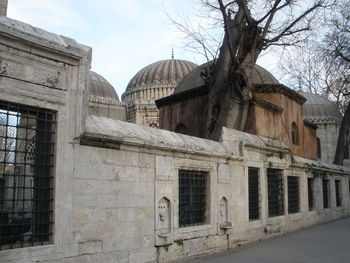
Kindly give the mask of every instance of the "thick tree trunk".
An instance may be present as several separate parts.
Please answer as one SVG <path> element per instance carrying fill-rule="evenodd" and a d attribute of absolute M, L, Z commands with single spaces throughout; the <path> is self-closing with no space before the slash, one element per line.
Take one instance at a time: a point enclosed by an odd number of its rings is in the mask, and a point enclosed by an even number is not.
<path fill-rule="evenodd" d="M 225 34 L 222 46 L 221 45 L 219 56 L 214 65 L 214 69 L 209 84 L 209 100 L 207 113 L 206 138 L 214 140 L 218 140 L 221 133 L 222 127 L 225 127 L 239 130 L 243 130 L 245 125 L 251 96 L 252 86 L 250 82 L 250 77 L 258 55 L 261 50 L 257 46 L 256 40 L 258 36 L 257 28 L 248 27 L 243 15 L 243 11 L 239 10 L 234 19 L 228 19 L 226 22 Z"/>
<path fill-rule="evenodd" d="M 333 163 L 339 165 L 343 165 L 344 156 L 346 149 L 347 146 L 348 148 L 347 142 L 347 136 L 349 135 L 350 121 L 350 101 L 345 112 L 345 113 L 342 121 L 338 137 L 337 146 Z"/>
<path fill-rule="evenodd" d="M 244 20 L 243 12 L 241 9 L 236 15 L 234 19 L 227 21 L 224 39 L 220 51 L 219 56 L 215 63 L 213 74 L 209 83 L 209 100 L 207 113 L 206 138 L 214 140 L 218 140 L 223 126 L 227 126 L 227 119 L 231 119 L 234 123 L 232 128 L 238 127 L 240 122 L 240 116 L 242 113 L 242 108 L 240 104 L 241 98 L 240 94 L 237 91 L 237 85 L 232 78 L 233 74 L 237 70 L 234 59 L 236 53 L 239 45 L 241 34 L 241 26 Z"/>

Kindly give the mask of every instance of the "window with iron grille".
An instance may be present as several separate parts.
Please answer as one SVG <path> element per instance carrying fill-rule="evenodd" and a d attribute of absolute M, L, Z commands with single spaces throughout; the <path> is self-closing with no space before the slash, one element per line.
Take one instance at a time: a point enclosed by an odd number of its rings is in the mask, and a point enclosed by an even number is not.
<path fill-rule="evenodd" d="M 350 198 L 350 179 L 348 182 L 349 196 L 349 200 Z"/>
<path fill-rule="evenodd" d="M 299 177 L 293 176 L 289 176 L 287 177 L 288 197 L 288 213 L 290 214 L 299 212 Z"/>
<path fill-rule="evenodd" d="M 328 208 L 330 207 L 329 204 L 330 203 L 329 196 L 329 180 L 327 179 L 323 179 L 322 181 L 323 197 L 323 202 L 324 208 Z"/>
<path fill-rule="evenodd" d="M 206 196 L 207 194 L 207 185 L 208 173 L 203 171 L 183 170 L 179 170 L 179 226 L 184 227 L 204 224 L 206 222 L 207 204 Z"/>
<path fill-rule="evenodd" d="M 248 168 L 248 188 L 249 208 L 249 220 L 258 220 L 260 217 L 260 200 L 259 195 L 260 197 L 259 176 L 259 168 L 249 167 Z"/>
<path fill-rule="evenodd" d="M 341 202 L 341 181 L 339 180 L 335 180 L 335 186 L 336 202 L 336 206 L 338 207 L 342 205 Z"/>
<path fill-rule="evenodd" d="M 41 245 L 49 243 L 52 237 L 53 215 L 53 189 L 52 185 L 53 177 L 53 157 L 55 122 L 55 115 L 52 111 L 19 105 L 0 101 L 0 250 L 29 246 Z"/>
<path fill-rule="evenodd" d="M 275 169 L 269 168 L 267 169 L 268 191 L 268 205 L 269 217 L 279 216 L 284 214 L 284 190 L 283 175 L 283 171 L 279 169 Z"/>
<path fill-rule="evenodd" d="M 313 195 L 314 190 L 313 192 L 314 185 L 314 179 L 312 178 L 308 178 L 308 199 L 309 211 L 313 210 L 314 208 L 314 200 Z"/>

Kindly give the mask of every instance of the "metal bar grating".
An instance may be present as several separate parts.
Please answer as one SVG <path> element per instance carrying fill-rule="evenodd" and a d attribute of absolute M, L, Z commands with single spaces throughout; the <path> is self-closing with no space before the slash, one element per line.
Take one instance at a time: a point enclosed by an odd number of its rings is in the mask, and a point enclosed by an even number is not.
<path fill-rule="evenodd" d="M 335 186 L 336 202 L 336 206 L 338 207 L 342 205 L 341 198 L 341 181 L 339 180 L 335 180 Z"/>
<path fill-rule="evenodd" d="M 329 180 L 327 179 L 323 179 L 322 181 L 323 197 L 323 202 L 324 208 L 329 208 Z"/>
<path fill-rule="evenodd" d="M 55 116 L 52 111 L 14 104 L 0 101 L 0 250 L 29 246 L 40 245 L 47 244 L 50 240 L 52 235 L 53 215 L 53 189 L 52 184 L 53 156 L 55 129 Z"/>
<path fill-rule="evenodd" d="M 278 169 L 267 168 L 268 192 L 268 205 L 269 217 L 279 216 L 284 214 L 284 190 L 283 177 L 282 170 Z"/>
<path fill-rule="evenodd" d="M 299 200 L 299 177 L 295 176 L 289 176 L 287 177 L 288 197 L 288 213 L 290 214 L 299 212 L 299 205 L 300 207 Z"/>
<path fill-rule="evenodd" d="M 206 201 L 207 181 L 208 173 L 203 171 L 181 170 L 179 172 L 179 226 L 182 227 L 198 225 L 204 224 L 206 219 Z"/>
<path fill-rule="evenodd" d="M 310 211 L 314 209 L 314 197 L 313 199 L 314 193 L 313 189 L 314 187 L 314 179 L 312 178 L 308 178 L 308 199 L 309 211 Z"/>
<path fill-rule="evenodd" d="M 260 201 L 259 194 L 260 196 L 259 179 L 259 168 L 249 167 L 248 168 L 248 190 L 249 210 L 249 220 L 258 220 L 260 217 Z"/>

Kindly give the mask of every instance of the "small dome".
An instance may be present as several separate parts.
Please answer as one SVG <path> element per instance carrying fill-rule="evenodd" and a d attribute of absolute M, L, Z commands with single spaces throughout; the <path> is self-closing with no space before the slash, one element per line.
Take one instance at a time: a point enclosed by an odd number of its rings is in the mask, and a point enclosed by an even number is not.
<path fill-rule="evenodd" d="M 114 100 L 119 101 L 119 98 L 114 88 L 113 87 L 105 78 L 98 74 L 90 70 L 89 74 L 90 80 L 90 84 L 89 88 L 90 92 L 90 96 L 95 97 L 105 98 Z"/>
<path fill-rule="evenodd" d="M 205 84 L 204 81 L 200 75 L 200 73 L 204 71 L 206 66 L 208 66 L 206 62 L 195 69 L 186 76 L 179 84 L 176 88 L 174 92 L 174 94 L 186 91 L 203 86 Z M 251 80 L 253 84 L 265 84 L 267 85 L 272 84 L 276 85 L 280 84 L 272 74 L 268 71 L 262 67 L 258 65 L 255 65 L 252 75 L 252 80 Z"/>
<path fill-rule="evenodd" d="M 173 59 L 163 60 L 151 64 L 147 66 L 142 69 L 133 77 L 129 83 L 125 92 L 122 96 L 122 101 L 130 101 L 136 99 L 145 99 L 152 100 L 160 98 L 160 97 L 170 95 L 178 84 L 183 78 L 187 74 L 197 67 L 197 65 L 191 62 L 183 60 Z M 168 91 L 163 91 L 149 92 L 155 88 L 168 88 Z"/>
<path fill-rule="evenodd" d="M 342 118 L 342 114 L 341 114 L 337 105 L 326 98 L 322 96 L 315 94 L 303 92 L 298 92 L 308 100 L 303 104 L 303 110 L 304 118 L 312 122 L 330 121 L 334 121 L 341 122 Z"/>

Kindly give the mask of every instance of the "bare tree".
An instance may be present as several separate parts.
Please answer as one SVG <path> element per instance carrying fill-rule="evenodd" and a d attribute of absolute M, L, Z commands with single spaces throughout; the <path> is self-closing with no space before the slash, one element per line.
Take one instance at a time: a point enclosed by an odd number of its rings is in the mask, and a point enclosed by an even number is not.
<path fill-rule="evenodd" d="M 312 24 L 317 13 L 325 7 L 331 5 L 334 1 L 326 0 L 300 1 L 296 0 L 250 0 L 202 0 L 203 4 L 221 16 L 224 28 L 224 35 L 218 57 L 211 65 L 211 69 L 204 74 L 209 90 L 209 100 L 207 112 L 206 137 L 214 140 L 218 140 L 223 126 L 235 129 L 242 130 L 245 125 L 249 103 L 252 97 L 253 87 L 250 81 L 254 66 L 260 53 L 271 46 L 287 46 L 294 45 L 304 40 L 307 36 L 307 32 L 312 28 Z"/>
<path fill-rule="evenodd" d="M 329 25 L 329 30 L 325 37 L 324 42 L 323 49 L 324 55 L 332 59 L 333 63 L 339 67 L 344 67 L 348 69 L 345 82 L 345 88 L 344 95 L 349 97 L 350 93 L 350 14 L 350 0 L 344 0 L 337 10 Z M 347 140 L 349 135 L 350 123 L 350 103 L 348 103 L 341 125 L 338 137 L 337 146 L 335 155 L 334 159 L 334 163 L 337 164 L 342 165 L 343 163 L 346 147 L 348 147 Z"/>
<path fill-rule="evenodd" d="M 324 51 L 321 45 L 324 43 L 315 42 L 311 45 L 305 45 L 301 47 L 290 49 L 280 62 L 280 69 L 287 81 L 289 86 L 294 89 L 316 94 L 322 95 L 335 102 L 343 114 L 347 108 L 348 100 L 347 95 L 349 87 L 350 67 L 344 63 L 340 64 L 334 58 L 334 57 L 324 53 Z"/>

